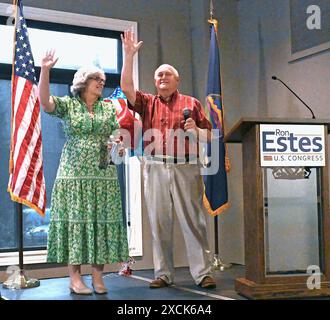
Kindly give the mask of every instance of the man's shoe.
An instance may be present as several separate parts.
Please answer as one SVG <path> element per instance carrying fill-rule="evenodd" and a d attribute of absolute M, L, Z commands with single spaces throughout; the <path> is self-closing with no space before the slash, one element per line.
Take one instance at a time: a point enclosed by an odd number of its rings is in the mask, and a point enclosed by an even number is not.
<path fill-rule="evenodd" d="M 154 280 L 150 283 L 149 288 L 153 289 L 167 287 L 168 285 L 163 279 L 159 278 L 158 278 Z"/>
<path fill-rule="evenodd" d="M 199 286 L 203 288 L 210 289 L 216 288 L 216 283 L 214 279 L 210 276 L 206 276 L 206 278 L 205 276 L 199 285 Z"/>

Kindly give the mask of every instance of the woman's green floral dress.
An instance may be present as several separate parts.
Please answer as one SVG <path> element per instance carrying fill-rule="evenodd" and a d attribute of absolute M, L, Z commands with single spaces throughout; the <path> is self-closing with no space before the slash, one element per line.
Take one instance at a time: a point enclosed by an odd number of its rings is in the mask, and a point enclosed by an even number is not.
<path fill-rule="evenodd" d="M 111 133 L 119 127 L 116 118 L 115 109 L 111 103 L 99 100 L 94 106 L 94 118 L 90 117 L 86 105 L 78 98 L 65 97 L 53 97 L 55 102 L 55 110 L 50 115 L 60 117 L 64 122 L 64 126 L 68 139 L 63 148 L 57 175 L 53 189 L 51 203 L 51 218 L 48 239 L 48 262 L 75 264 L 103 264 L 123 261 L 128 258 L 128 248 L 126 232 L 122 214 L 120 187 L 118 182 L 116 166 L 112 165 L 104 166 L 104 158 L 107 154 L 107 141 Z"/>

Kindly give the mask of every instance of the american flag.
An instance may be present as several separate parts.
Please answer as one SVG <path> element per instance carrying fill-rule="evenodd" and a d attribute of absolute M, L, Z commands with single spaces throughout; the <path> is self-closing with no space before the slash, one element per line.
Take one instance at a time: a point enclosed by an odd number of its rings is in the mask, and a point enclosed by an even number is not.
<path fill-rule="evenodd" d="M 264 157 L 264 161 L 272 161 L 273 159 L 273 157 L 271 156 L 264 156 L 263 159 Z"/>
<path fill-rule="evenodd" d="M 12 200 L 26 205 L 31 208 L 36 210 L 40 215 L 45 215 L 46 197 L 46 190 L 43 169 L 42 144 L 41 128 L 40 107 L 34 63 L 33 57 L 29 41 L 26 22 L 23 16 L 23 8 L 21 0 L 16 0 L 16 13 L 14 53 L 12 84 L 12 101 L 11 124 L 11 142 L 8 191 Z"/>

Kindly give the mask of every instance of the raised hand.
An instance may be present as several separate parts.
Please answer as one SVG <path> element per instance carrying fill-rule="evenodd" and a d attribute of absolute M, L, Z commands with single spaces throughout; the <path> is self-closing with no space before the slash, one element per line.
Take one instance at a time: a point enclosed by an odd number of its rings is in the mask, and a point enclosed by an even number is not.
<path fill-rule="evenodd" d="M 41 63 L 41 67 L 42 69 L 46 69 L 50 70 L 57 62 L 59 58 L 54 58 L 55 52 L 55 50 L 47 50 L 46 54 L 45 55 L 42 59 Z"/>
<path fill-rule="evenodd" d="M 133 31 L 127 30 L 123 32 L 125 33 L 123 34 L 125 35 L 121 34 L 121 38 L 123 45 L 125 54 L 127 55 L 131 55 L 132 56 L 139 50 L 143 43 L 143 41 L 137 42 L 135 38 L 135 34 Z"/>

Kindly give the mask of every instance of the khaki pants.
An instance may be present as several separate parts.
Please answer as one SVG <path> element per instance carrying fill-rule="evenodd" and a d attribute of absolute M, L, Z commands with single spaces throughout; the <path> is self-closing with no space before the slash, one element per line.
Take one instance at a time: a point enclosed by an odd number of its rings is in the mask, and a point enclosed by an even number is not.
<path fill-rule="evenodd" d="M 144 164 L 144 186 L 146 203 L 151 229 L 153 242 L 152 243 L 155 278 L 161 278 L 168 283 L 172 283 L 174 279 L 173 246 L 173 212 L 175 209 L 183 235 L 186 247 L 188 260 L 191 274 L 194 279 L 196 284 L 199 284 L 205 276 L 211 274 L 211 256 L 208 244 L 205 211 L 202 201 L 203 195 L 203 183 L 198 164 L 166 164 L 159 161 L 146 160 Z"/>

